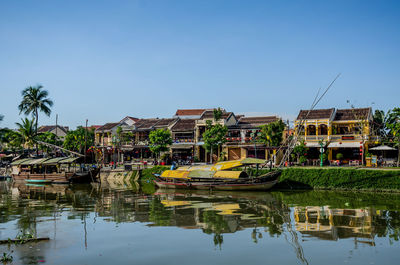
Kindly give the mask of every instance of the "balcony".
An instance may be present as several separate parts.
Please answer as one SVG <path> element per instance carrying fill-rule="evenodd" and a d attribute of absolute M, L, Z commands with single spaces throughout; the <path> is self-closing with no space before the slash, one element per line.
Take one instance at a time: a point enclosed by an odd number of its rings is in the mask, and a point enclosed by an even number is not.
<path fill-rule="evenodd" d="M 309 135 L 305 136 L 300 134 L 299 139 L 306 141 L 313 142 L 317 142 L 322 140 L 325 141 L 360 141 L 367 140 L 374 141 L 378 141 L 381 139 L 377 136 L 372 136 L 357 134 L 342 134 L 338 135 L 329 135 L 331 136 L 323 135 L 317 135 L 319 136 L 313 135 Z"/>
<path fill-rule="evenodd" d="M 226 137 L 227 143 L 254 143 L 254 139 L 251 137 Z"/>
<path fill-rule="evenodd" d="M 194 138 L 191 138 L 181 137 L 179 138 L 175 138 L 173 141 L 173 143 L 192 143 L 196 142 L 194 140 Z"/>
<path fill-rule="evenodd" d="M 327 136 L 329 135 L 321 135 L 317 136 L 315 135 L 311 135 L 303 136 L 305 135 L 300 135 L 299 138 L 304 140 L 307 141 L 317 141 L 315 142 L 322 141 L 320 140 L 326 141 L 330 139 L 331 138 Z"/>

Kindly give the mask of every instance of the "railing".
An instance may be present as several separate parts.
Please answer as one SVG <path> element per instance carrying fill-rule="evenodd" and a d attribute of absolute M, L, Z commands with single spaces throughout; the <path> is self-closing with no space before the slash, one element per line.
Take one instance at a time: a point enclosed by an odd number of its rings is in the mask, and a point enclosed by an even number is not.
<path fill-rule="evenodd" d="M 227 142 L 230 143 L 252 143 L 254 142 L 254 138 L 250 137 L 226 137 Z"/>
<path fill-rule="evenodd" d="M 299 138 L 304 140 L 307 141 L 319 141 L 323 140 L 325 141 L 330 139 L 328 135 L 320 135 L 318 136 L 314 135 L 310 135 L 312 136 L 308 135 L 307 136 L 301 135 L 303 136 L 299 136 Z"/>
<path fill-rule="evenodd" d="M 309 135 L 305 136 L 300 134 L 299 139 L 301 139 L 307 141 L 322 141 L 320 140 L 328 141 L 326 140 L 333 141 L 359 141 L 366 140 L 375 141 L 379 141 L 381 137 L 377 136 L 372 136 L 357 134 L 347 134 L 343 135 L 329 135 L 331 136 L 325 135 L 317 135 L 319 136 L 313 135 Z"/>
<path fill-rule="evenodd" d="M 172 141 L 175 143 L 194 143 L 194 139 L 192 138 L 176 138 Z"/>

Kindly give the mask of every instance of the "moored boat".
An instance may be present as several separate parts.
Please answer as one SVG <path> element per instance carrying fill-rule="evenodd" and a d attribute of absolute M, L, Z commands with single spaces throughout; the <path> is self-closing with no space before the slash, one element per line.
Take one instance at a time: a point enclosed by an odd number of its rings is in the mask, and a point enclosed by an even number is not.
<path fill-rule="evenodd" d="M 257 165 L 265 163 L 265 160 L 255 159 L 243 159 L 241 160 L 222 162 L 209 166 L 182 167 L 176 170 L 166 170 L 160 175 L 155 175 L 157 179 L 153 182 L 160 188 L 188 189 L 209 190 L 267 190 L 276 184 L 281 173 L 280 170 L 271 171 L 263 175 L 254 177 L 249 176 L 245 171 L 231 171 L 235 168 L 252 165 Z"/>
<path fill-rule="evenodd" d="M 15 180 L 30 180 L 31 182 L 35 180 L 40 181 L 47 180 L 58 184 L 75 182 L 84 183 L 88 183 L 96 180 L 96 176 L 99 172 L 99 168 L 91 168 L 87 170 L 80 169 L 76 171 L 76 167 L 71 168 L 71 164 L 76 162 L 78 158 L 70 157 L 59 157 L 55 158 L 28 158 L 17 160 L 11 163 L 12 169 L 11 177 Z"/>
<path fill-rule="evenodd" d="M 51 184 L 53 181 L 54 180 L 44 179 L 25 179 L 26 182 L 30 184 Z"/>

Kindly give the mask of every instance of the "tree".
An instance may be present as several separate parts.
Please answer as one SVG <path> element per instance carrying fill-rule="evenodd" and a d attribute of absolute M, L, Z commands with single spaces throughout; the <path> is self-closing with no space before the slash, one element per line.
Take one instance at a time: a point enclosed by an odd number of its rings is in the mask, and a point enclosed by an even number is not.
<path fill-rule="evenodd" d="M 385 116 L 385 112 L 382 110 L 375 110 L 375 112 L 373 116 L 374 123 L 373 124 L 373 129 L 376 135 L 382 137 L 380 138 L 385 138 L 387 135 L 387 129 L 386 122 L 387 116 Z"/>
<path fill-rule="evenodd" d="M 85 128 L 80 126 L 75 130 L 70 130 L 65 137 L 65 139 L 63 145 L 64 148 L 69 150 L 72 151 L 78 152 L 83 154 L 85 150 L 84 151 L 85 143 Z M 88 129 L 87 132 L 86 146 L 89 147 L 93 145 L 94 143 L 94 130 Z"/>
<path fill-rule="evenodd" d="M 2 145 L 2 149 L 4 150 L 5 148 L 10 149 L 14 152 L 17 150 L 21 149 L 22 141 L 22 140 L 18 132 L 12 130 L 7 128 L 5 128 L 0 130 L 0 142 Z"/>
<path fill-rule="evenodd" d="M 389 130 L 388 134 L 391 138 L 394 144 L 398 149 L 398 155 L 397 166 L 399 166 L 400 162 L 400 108 L 394 108 L 393 110 L 389 110 L 388 114 L 387 115 L 386 125 Z"/>
<path fill-rule="evenodd" d="M 261 134 L 257 141 L 259 141 L 263 143 L 267 146 L 278 146 L 281 144 L 283 137 L 283 133 L 285 129 L 285 125 L 283 121 L 279 120 L 265 125 L 260 126 L 261 130 Z"/>
<path fill-rule="evenodd" d="M 160 129 L 156 129 L 158 130 L 151 131 L 149 135 L 150 145 L 150 149 L 156 156 L 156 158 L 158 158 L 161 152 L 166 151 L 168 150 L 168 146 L 172 144 L 172 138 L 171 134 L 168 130 Z"/>
<path fill-rule="evenodd" d="M 217 149 L 219 153 L 220 146 L 221 147 L 226 141 L 226 135 L 228 131 L 227 127 L 218 123 L 217 122 L 221 119 L 222 115 L 222 110 L 219 108 L 213 110 L 215 124 L 210 120 L 206 120 L 206 129 L 204 133 L 203 134 L 204 143 L 204 147 L 210 154 L 211 159 L 210 160 L 212 163 L 213 150 Z"/>
<path fill-rule="evenodd" d="M 3 120 L 4 116 L 0 114 L 0 122 Z"/>
<path fill-rule="evenodd" d="M 302 142 L 294 147 L 293 152 L 294 157 L 292 158 L 297 158 L 298 162 L 303 163 L 305 163 L 307 161 L 306 157 L 307 149 L 304 143 L 304 141 L 302 141 Z"/>
<path fill-rule="evenodd" d="M 44 112 L 49 117 L 51 113 L 51 108 L 53 105 L 53 101 L 48 98 L 48 91 L 42 90 L 43 86 L 39 85 L 35 87 L 30 86 L 24 89 L 21 93 L 23 98 L 21 102 L 18 107 L 20 114 L 23 113 L 26 115 L 32 114 L 35 119 L 35 128 L 37 132 L 38 125 L 38 112 Z"/>
<path fill-rule="evenodd" d="M 59 146 L 62 145 L 62 141 L 60 141 L 58 137 L 53 133 L 49 132 L 45 132 L 43 133 L 39 133 L 36 138 L 37 138 L 37 140 L 47 143 Z M 39 145 L 40 149 L 47 151 L 45 152 L 50 152 L 51 150 L 51 148 L 45 145 L 41 144 Z"/>
<path fill-rule="evenodd" d="M 21 119 L 22 123 L 16 123 L 19 137 L 20 137 L 22 143 L 27 146 L 29 147 L 33 147 L 36 142 L 36 138 L 37 134 L 35 128 L 34 129 L 35 119 L 30 120 L 27 118 L 24 119 Z"/>

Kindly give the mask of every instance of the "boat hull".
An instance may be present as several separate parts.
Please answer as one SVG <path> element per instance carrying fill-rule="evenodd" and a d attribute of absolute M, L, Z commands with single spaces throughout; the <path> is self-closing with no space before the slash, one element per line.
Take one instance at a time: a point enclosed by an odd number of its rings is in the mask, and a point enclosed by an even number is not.
<path fill-rule="evenodd" d="M 55 184 L 74 183 L 89 183 L 95 181 L 98 173 L 100 169 L 93 169 L 87 172 L 79 173 L 70 172 L 72 173 L 63 172 L 65 173 L 42 174 L 22 174 L 24 173 L 17 174 L 13 174 L 12 177 L 14 181 L 26 181 L 30 180 L 37 181 L 51 181 Z"/>
<path fill-rule="evenodd" d="M 278 181 L 278 177 L 280 176 L 280 172 L 278 171 L 276 172 L 272 172 L 261 178 L 257 178 L 234 180 L 228 180 L 224 181 L 219 179 L 201 180 L 193 181 L 195 180 L 182 180 L 172 179 L 163 178 L 158 176 L 154 182 L 159 188 L 166 189 L 187 189 L 206 190 L 239 191 L 267 190 L 273 187 Z"/>
<path fill-rule="evenodd" d="M 255 190 L 267 190 L 273 187 L 277 182 L 277 180 L 259 183 L 242 183 L 238 184 L 230 183 L 219 184 L 199 183 L 168 182 L 155 180 L 155 184 L 160 188 L 173 189 L 185 189 L 208 190 L 225 190 L 229 191 L 244 190 L 248 191 Z"/>

